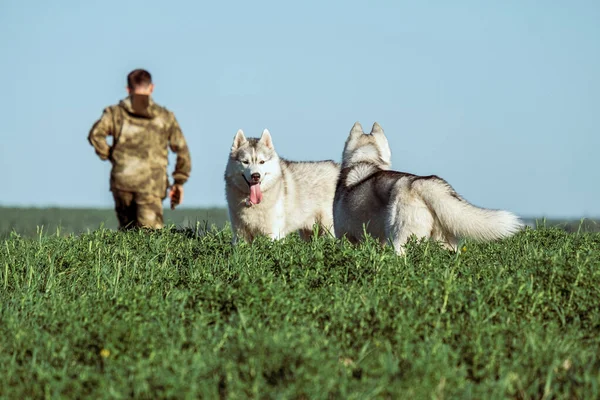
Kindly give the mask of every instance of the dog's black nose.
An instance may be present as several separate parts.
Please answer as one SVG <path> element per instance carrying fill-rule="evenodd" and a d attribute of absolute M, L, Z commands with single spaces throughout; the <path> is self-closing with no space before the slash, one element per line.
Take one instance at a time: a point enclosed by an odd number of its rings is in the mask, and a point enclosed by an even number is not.
<path fill-rule="evenodd" d="M 260 179 L 260 173 L 254 173 L 250 175 L 252 176 L 251 177 L 253 181 L 258 182 Z"/>

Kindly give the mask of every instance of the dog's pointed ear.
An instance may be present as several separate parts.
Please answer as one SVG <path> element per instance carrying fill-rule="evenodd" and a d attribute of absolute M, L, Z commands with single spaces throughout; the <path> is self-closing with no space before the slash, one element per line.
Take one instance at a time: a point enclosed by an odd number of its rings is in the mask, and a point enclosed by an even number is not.
<path fill-rule="evenodd" d="M 374 135 L 384 135 L 384 132 L 382 128 L 379 124 L 380 123 L 375 122 L 371 130 L 371 134 Z"/>
<path fill-rule="evenodd" d="M 351 138 L 355 138 L 363 134 L 364 134 L 364 132 L 361 124 L 357 121 L 353 126 L 350 132 L 350 136 Z"/>
<path fill-rule="evenodd" d="M 231 150 L 231 151 L 235 151 L 242 145 L 247 141 L 242 130 L 243 129 L 239 129 L 236 134 L 234 138 L 233 144 Z"/>
<path fill-rule="evenodd" d="M 263 143 L 266 147 L 272 150 L 274 150 L 274 147 L 271 135 L 268 129 L 264 129 L 261 137 L 259 141 L 259 142 Z"/>

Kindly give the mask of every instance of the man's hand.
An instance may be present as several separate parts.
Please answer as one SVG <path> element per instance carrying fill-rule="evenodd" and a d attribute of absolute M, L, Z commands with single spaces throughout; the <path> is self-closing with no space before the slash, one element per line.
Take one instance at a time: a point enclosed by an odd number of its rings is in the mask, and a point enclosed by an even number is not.
<path fill-rule="evenodd" d="M 183 202 L 184 192 L 183 186 L 179 184 L 174 184 L 171 188 L 169 195 L 170 199 L 170 205 L 172 210 L 176 208 L 175 207 Z"/>

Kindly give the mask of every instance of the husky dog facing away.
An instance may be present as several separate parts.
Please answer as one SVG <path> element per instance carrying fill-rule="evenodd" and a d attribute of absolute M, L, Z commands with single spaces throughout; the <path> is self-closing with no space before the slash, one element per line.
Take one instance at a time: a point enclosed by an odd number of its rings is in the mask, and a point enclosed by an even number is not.
<path fill-rule="evenodd" d="M 508 211 L 485 209 L 474 206 L 458 195 L 446 181 L 436 176 L 418 176 L 403 172 L 391 171 L 391 154 L 388 142 L 380 125 L 375 122 L 370 134 L 365 134 L 358 121 L 353 127 L 346 141 L 343 153 L 342 164 L 334 199 L 334 228 L 336 237 L 346 236 L 353 244 L 361 240 L 364 230 L 383 244 L 390 240 L 398 254 L 404 254 L 404 246 L 411 235 L 421 238 L 431 238 L 441 242 L 447 248 L 456 250 L 459 238 L 469 238 L 481 241 L 487 241 L 507 237 L 517 232 L 523 226 L 518 217 Z"/>
<path fill-rule="evenodd" d="M 258 235 L 264 235 L 274 239 L 282 238 L 292 232 L 299 231 L 302 238 L 308 239 L 312 233 L 313 225 L 318 223 L 320 234 L 333 234 L 333 201 L 338 174 L 340 169 L 338 164 L 332 161 L 306 162 L 292 162 L 279 157 L 274 147 L 270 133 L 265 128 L 260 139 L 254 138 L 246 138 L 242 130 L 238 131 L 234 139 L 225 173 L 225 186 L 230 220 L 233 232 L 233 242 L 240 238 L 250 242 Z"/>

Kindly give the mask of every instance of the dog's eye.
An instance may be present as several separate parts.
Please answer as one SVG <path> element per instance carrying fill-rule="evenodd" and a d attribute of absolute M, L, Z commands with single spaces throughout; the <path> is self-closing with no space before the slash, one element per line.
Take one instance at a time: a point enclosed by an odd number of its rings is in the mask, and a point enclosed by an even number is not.
<path fill-rule="evenodd" d="M 260 164 L 264 164 L 266 162 L 264 160 L 260 160 L 259 162 Z"/>
<path fill-rule="evenodd" d="M 241 163 L 245 165 L 248 165 L 250 163 L 246 160 L 242 160 Z"/>

